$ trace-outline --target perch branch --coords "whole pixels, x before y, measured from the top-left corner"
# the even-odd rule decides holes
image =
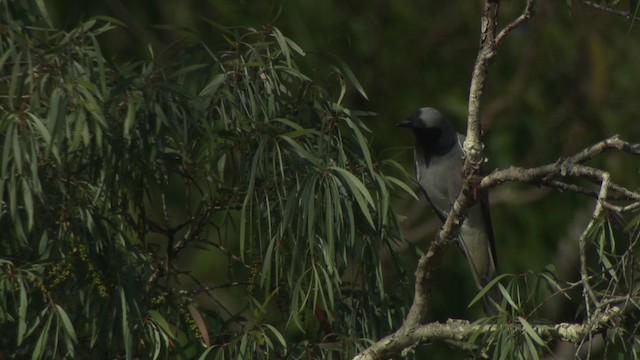
[[[416,278],[414,300],[402,326],[394,333],[380,340],[358,355],[355,359],[371,359],[383,357],[416,345],[412,338],[429,308],[431,299],[430,286],[433,271],[439,266],[446,251],[450,245],[454,243],[467,211],[477,200],[474,190],[478,185],[471,180],[478,178],[480,165],[483,161],[481,137],[480,116],[480,105],[489,65],[496,53],[497,17],[499,1],[495,0],[484,0],[483,5],[479,51],[475,63],[469,93],[467,136],[463,146],[465,157],[462,173],[463,179],[462,191],[456,200],[443,226],[425,254],[420,258],[415,274]],[[524,19],[514,25],[512,29],[524,21]],[[504,36],[511,30],[505,29]]]
[[[467,342],[472,337],[501,331],[501,326],[494,324],[475,324],[466,320],[450,319],[445,323],[435,322],[419,326],[410,332],[388,336],[374,345],[381,344],[381,346],[396,341],[400,341],[408,347],[435,341],[442,341],[451,344],[464,344],[463,348],[470,350],[476,350]],[[578,344],[590,334],[605,329],[612,320],[619,318],[636,307],[627,305],[633,301],[627,298],[623,298],[619,305],[611,306],[587,323],[561,323],[546,325],[530,325],[539,337],[547,341],[558,340]],[[386,352],[377,352],[371,351],[372,347],[354,357],[354,360],[374,360],[387,358],[390,354]],[[508,327],[514,332],[526,335],[526,331],[520,322],[514,322]],[[635,297],[634,302],[637,303],[640,299]]]

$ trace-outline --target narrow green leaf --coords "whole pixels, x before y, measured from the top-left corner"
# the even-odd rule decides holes
[[[18,131],[15,131],[13,135],[11,140],[12,142],[12,152],[14,159],[14,164],[15,164],[17,168],[18,174],[22,175],[23,173],[23,167],[22,156],[23,154],[22,149],[19,143],[20,139],[19,140],[20,135]]]
[[[507,301],[515,310],[520,311],[520,307],[516,304],[509,293],[504,287],[502,284],[498,283],[498,287],[500,291],[503,296]]]
[[[344,169],[337,167],[333,166],[328,169],[338,172],[342,176],[345,181],[347,181],[351,188],[354,188],[358,190],[358,192],[362,194],[366,200],[368,204],[374,207],[374,202],[369,192],[363,183],[354,175],[350,172]]]
[[[48,13],[47,8],[44,3],[44,0],[36,0],[36,3],[41,14],[43,19],[45,20],[47,24],[50,28],[53,27],[50,17]]]
[[[130,132],[133,125],[135,121],[136,113],[136,102],[133,97],[130,97],[127,106],[127,113],[125,119],[123,133],[124,138],[128,140],[130,139]]]
[[[21,277],[17,283],[19,288],[19,299],[18,320],[17,343],[19,347],[22,343],[26,330],[27,325],[26,321],[26,317],[28,305],[28,301],[27,294],[23,280]]]
[[[131,359],[133,354],[132,342],[133,340],[130,331],[128,323],[128,317],[129,313],[128,308],[126,296],[123,288],[120,289],[121,313],[121,326],[122,330],[123,342],[125,350],[125,354],[127,359]]]
[[[74,123],[74,127],[72,139],[69,149],[71,151],[75,151],[78,147],[83,138],[83,133],[85,132],[86,124],[86,116],[84,111],[81,111],[73,113],[75,119]]]
[[[56,304],[57,311],[60,318],[62,322],[64,329],[71,339],[73,343],[77,343],[78,342],[75,330],[70,319],[65,311],[60,305]]]
[[[199,360],[206,360],[208,357],[210,352],[219,347],[218,345],[214,345],[209,347],[202,353],[198,359]],[[216,358],[218,358],[217,356]]]
[[[87,20],[98,20],[117,25],[124,28],[128,28],[127,24],[120,20],[116,18],[110,16],[102,15],[96,15],[98,16],[93,16]]]
[[[347,64],[338,57],[333,55],[334,60],[337,62],[341,69],[343,74],[347,77],[352,84],[360,94],[362,96],[368,101],[368,96],[360,83]]]
[[[254,189],[258,168],[258,166],[261,162],[265,145],[263,141],[261,141],[258,146],[254,155],[250,172],[248,186],[241,210],[240,217],[240,235],[239,233],[240,258],[244,261],[246,242],[246,233],[248,217],[247,211],[249,210],[249,204],[252,203]]]
[[[286,41],[290,48],[294,50],[297,53],[302,56],[304,56],[306,55],[302,48],[293,41],[290,39],[286,37],[284,37]]]
[[[278,137],[284,140],[291,145],[295,152],[299,155],[301,159],[308,161],[312,164],[317,168],[321,167],[319,160],[313,155],[307,151],[295,141],[287,136],[283,135],[279,135]]]
[[[525,331],[537,344],[541,346],[545,346],[546,344],[545,343],[536,332],[530,324],[529,324],[527,320],[520,316],[518,316],[518,321],[522,324]]]
[[[32,360],[37,360],[41,358],[47,346],[49,331],[53,317],[54,313],[48,313],[47,320],[39,335],[38,340],[34,348],[32,355]]]
[[[571,300],[571,298],[567,291],[563,291],[562,287],[560,285],[557,281],[554,274],[552,272],[548,271],[544,271],[539,274],[544,277],[546,280],[547,285],[551,288],[552,292],[558,293],[561,294],[568,299]]]
[[[269,284],[271,280],[272,268],[273,251],[277,242],[277,237],[271,237],[270,241],[264,256],[261,273],[260,272],[261,277],[261,281],[260,285],[265,287],[265,284]]]
[[[13,137],[14,127],[13,122],[7,127],[3,145],[2,154],[2,158],[1,173],[5,176],[8,172],[11,156],[11,151],[12,141],[8,141]],[[0,193],[0,197],[3,196],[3,193]]]
[[[334,284],[332,280],[338,277],[337,272],[331,268],[322,266],[320,269],[323,275],[327,298],[324,302],[327,309],[331,311],[335,308]],[[325,256],[325,263],[329,265],[333,265],[332,256],[333,258],[333,253],[329,253],[326,248],[323,252]],[[331,276],[330,272],[334,272],[334,276]]]
[[[285,350],[286,352],[287,347],[287,343],[284,337],[283,336],[276,328],[269,324],[266,323],[262,325],[262,326],[266,327],[276,338],[280,344]]]
[[[16,96],[17,87],[19,83],[23,77],[20,74],[21,70],[20,66],[22,62],[22,53],[18,51],[17,57],[13,59],[14,63],[13,64],[10,82],[9,90],[8,99],[10,99],[9,103],[9,107],[11,111],[15,111],[16,107],[18,106],[18,102],[20,97]]]
[[[17,220],[18,214],[18,210],[17,212],[18,206],[17,193],[18,191],[16,181],[16,174],[13,172],[11,172],[9,178],[7,190],[9,194],[9,208],[11,216],[14,220],[15,226],[20,226],[21,222]]]
[[[316,190],[315,192],[317,175],[313,173],[306,178],[302,185],[302,192],[299,200],[302,207],[303,218],[306,219],[306,230],[309,244],[313,244],[316,233],[314,224],[316,219],[315,213],[316,207],[315,203],[316,195]]]
[[[162,331],[159,326],[154,323],[149,324],[148,328],[153,338],[152,345],[153,343],[153,352],[152,359],[154,360],[158,358],[161,352],[162,348],[162,344],[168,342],[168,338]]]
[[[278,122],[284,125],[291,127],[295,130],[303,130],[304,128],[299,124],[295,122],[288,119],[280,118],[274,118],[273,120],[274,122]]]
[[[527,344],[529,351],[529,356],[525,354],[523,354],[523,358],[528,359],[539,360],[539,356],[537,350],[530,337],[529,336],[525,336],[525,341]]]
[[[27,180],[24,176],[22,179],[22,189],[23,201],[27,214],[27,229],[29,232],[32,228],[34,223],[34,202],[32,192]]]
[[[349,189],[359,207],[361,212],[368,222],[374,229],[376,228],[370,213],[368,205],[375,209],[375,206],[372,198],[369,192],[365,186],[355,175],[344,169],[336,167],[330,167],[330,169],[338,173],[343,178],[342,184],[348,189]]]
[[[223,84],[226,79],[226,75],[224,74],[219,74],[215,76],[214,76],[212,80],[202,89],[198,95],[201,96],[210,96],[216,93],[217,89]]]
[[[385,179],[401,188],[401,189],[411,196],[416,200],[420,200],[416,193],[405,183],[398,179],[394,177],[390,176],[385,176]]]
[[[372,174],[374,172],[373,168],[372,161],[369,149],[369,144],[364,137],[358,126],[348,117],[343,118],[356,136],[356,139],[359,146],[360,151],[361,151],[368,169]]]
[[[34,124],[38,134],[42,137],[46,146],[48,147],[51,141],[51,136],[49,131],[45,126],[38,116],[35,115],[30,113],[27,113],[30,118],[32,119],[32,123]]]
[[[294,139],[298,137],[303,136],[314,133],[318,134],[318,131],[314,129],[298,129],[300,130],[296,130],[282,134],[282,135],[292,139]]]
[[[170,325],[168,323],[165,319],[158,311],[154,310],[150,310],[149,309],[148,314],[153,320],[162,330],[162,331],[172,339],[175,339],[175,335],[171,329]]]
[[[5,49],[4,53],[0,55],[0,69],[4,69],[4,65],[9,56],[15,51],[15,48],[13,43],[11,43],[9,47]]]
[[[502,279],[511,275],[507,274],[500,274],[494,278],[486,285],[480,291],[471,301],[467,307],[470,307],[482,299],[482,297]]]
[[[273,28],[273,35],[275,38],[282,52],[286,59],[287,64],[290,68],[291,66],[291,60],[290,53],[287,41],[286,41],[284,36],[282,34],[279,29],[275,28]]]

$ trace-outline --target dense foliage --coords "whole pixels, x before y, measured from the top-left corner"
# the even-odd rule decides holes
[[[108,358],[133,357],[154,358],[171,354],[191,357],[201,353],[217,358],[330,357],[334,350],[349,353],[398,326],[409,285],[385,283],[380,257],[395,253],[400,237],[397,217],[390,206],[391,192],[410,189],[403,183],[404,171],[395,161],[373,157],[367,139],[368,129],[360,113],[348,109],[341,103],[349,80],[360,88],[348,69],[333,67],[305,76],[295,64],[305,51],[274,27],[223,29],[226,47],[216,52],[197,40],[173,63],[162,63],[152,48],[146,60],[117,65],[103,56],[98,38],[120,22],[103,18],[89,19],[68,32],[51,27],[46,13],[20,7],[19,3],[5,2],[1,4],[0,77],[0,141],[2,145],[0,233],[0,300],[1,357],[83,357],[96,353]]]

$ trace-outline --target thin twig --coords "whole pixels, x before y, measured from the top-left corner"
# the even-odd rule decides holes
[[[629,19],[640,20],[640,18],[634,16],[632,13],[625,11],[618,10],[589,1],[583,0],[582,3],[597,10],[601,11],[617,16],[623,17],[627,19]]]
[[[525,9],[521,15],[503,29],[499,33],[496,38],[496,43],[499,44],[504,37],[513,30],[530,18],[534,14],[534,10],[535,0],[527,0],[527,3]]]
[[[599,194],[591,220],[579,239],[580,269],[580,275],[584,290],[585,304],[588,316],[591,316],[590,305],[589,299],[597,306],[599,306],[599,301],[593,289],[590,284],[588,277],[586,250],[586,243],[588,237],[595,226],[595,222],[600,218],[603,210],[603,203],[606,199],[610,178],[609,174],[605,172],[602,175],[602,181]]]

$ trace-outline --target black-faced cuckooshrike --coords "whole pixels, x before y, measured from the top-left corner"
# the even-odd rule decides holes
[[[415,136],[415,163],[418,182],[427,199],[442,222],[446,220],[447,215],[461,191],[462,185],[462,177],[461,172],[464,160],[464,154],[462,146],[465,136],[456,132],[449,120],[436,109],[425,107],[416,111],[406,120],[396,125],[400,127],[411,129]],[[496,255],[493,230],[491,221],[487,193],[482,193],[479,201],[469,209],[468,214],[461,227],[458,243],[467,260],[477,287],[481,289],[494,278],[496,271]],[[489,299],[486,295],[483,299],[483,306],[486,314],[496,314],[495,306],[490,303]],[[496,298],[496,290],[488,292],[490,297]]]

